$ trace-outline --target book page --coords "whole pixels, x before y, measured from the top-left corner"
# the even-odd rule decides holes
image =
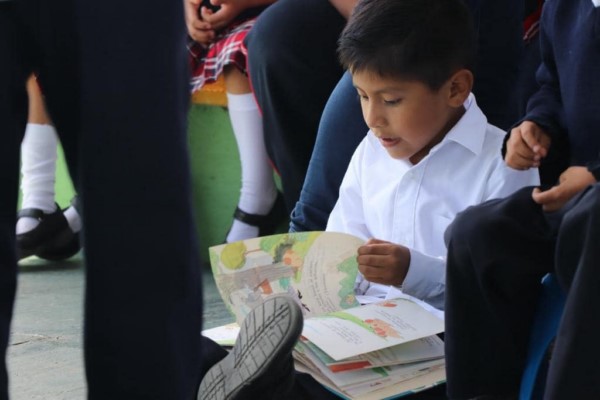
[[[240,330],[240,326],[236,323],[231,323],[225,325],[203,330],[202,333],[203,336],[207,337],[222,346],[234,346],[235,343]]]
[[[434,335],[415,340],[372,352],[363,354],[337,361],[328,356],[325,352],[305,338],[301,337],[302,344],[312,351],[317,358],[333,372],[340,372],[366,368],[378,367],[411,363],[444,357],[444,343],[438,336]]]
[[[296,370],[301,372],[310,373],[316,380],[327,388],[333,393],[344,399],[355,400],[379,400],[396,399],[425,390],[445,382],[446,376],[444,367],[434,369],[425,374],[417,376],[411,379],[396,383],[392,385],[360,395],[351,396],[343,392],[338,388],[328,379],[324,376],[319,374],[314,374],[310,369],[298,361],[295,365]]]
[[[358,270],[356,255],[358,247],[363,244],[362,240],[351,235],[332,232],[299,232],[282,234],[250,239],[209,248],[209,254],[213,273],[217,287],[225,304],[235,316],[238,323],[255,307],[260,304],[268,297],[275,294],[287,294],[295,298],[302,308],[305,317],[358,306],[354,293],[354,285]]]
[[[320,316],[305,319],[302,335],[313,343],[335,360],[339,360],[408,342],[443,332],[445,322],[409,299],[394,299],[330,313]]]

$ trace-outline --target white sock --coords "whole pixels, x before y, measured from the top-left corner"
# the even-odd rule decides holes
[[[82,226],[81,218],[77,210],[74,206],[69,206],[63,213],[66,219],[71,230],[75,233],[79,232],[81,230]]]
[[[252,94],[233,94],[227,93],[229,114],[240,157],[242,182],[238,207],[246,213],[264,215],[268,214],[277,196],[277,191],[273,177],[273,171],[269,163],[264,141],[262,117]],[[227,238],[229,242],[258,236],[258,228],[238,221],[234,220],[231,230]]]
[[[21,208],[36,208],[48,213],[55,211],[56,207],[54,198],[55,194],[54,190],[58,140],[54,127],[50,125],[43,125],[28,123],[21,146],[21,156],[22,160],[21,171],[22,175],[21,188],[23,196]],[[37,219],[26,217],[18,219],[16,230],[18,235],[33,229],[40,223]]]

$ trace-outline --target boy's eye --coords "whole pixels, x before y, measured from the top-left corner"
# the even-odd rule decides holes
[[[400,103],[402,99],[398,98],[399,99],[385,100],[384,99],[384,103],[387,105],[395,105]]]
[[[368,96],[359,94],[357,94],[359,100],[362,101],[366,101],[368,100]]]

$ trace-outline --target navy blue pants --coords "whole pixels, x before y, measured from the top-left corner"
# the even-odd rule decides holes
[[[5,357],[16,285],[15,230],[19,166],[19,148],[27,118],[26,78],[32,72],[37,72],[50,113],[64,147],[70,171],[83,204],[86,277],[84,344],[85,364],[90,399],[192,399],[197,389],[200,366],[200,336],[202,310],[199,256],[192,213],[186,134],[188,99],[187,85],[188,77],[182,3],[166,0],[146,1],[18,0],[14,2],[0,2],[0,357],[0,399],[8,399]]]
[[[600,391],[600,368],[596,357],[600,350],[596,339],[600,326],[600,269],[600,223],[600,184],[595,184],[569,202],[557,213],[545,213],[531,198],[531,188],[525,188],[505,199],[492,200],[461,212],[447,231],[448,249],[446,296],[446,333],[447,385],[450,398],[462,399],[485,394],[517,394],[524,365],[531,326],[540,291],[540,280],[547,272],[555,272],[563,289],[568,295],[550,365],[545,395],[547,399],[578,399],[597,398]]]
[[[264,11],[247,37],[249,73],[253,90],[263,114],[265,143],[269,157],[280,174],[286,206],[290,212],[298,200],[313,149],[320,117],[328,97],[344,72],[337,59],[337,39],[345,24],[345,20],[327,0],[279,0]]]
[[[292,213],[290,221],[290,231],[305,231],[324,230],[331,212],[338,198],[339,188],[353,153],[369,129],[364,121],[356,90],[353,86],[350,74],[346,72],[333,91],[324,109],[319,126],[315,144],[303,187],[298,201]]]

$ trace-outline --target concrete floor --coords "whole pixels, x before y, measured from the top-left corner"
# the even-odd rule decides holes
[[[7,359],[10,383],[10,395],[12,400],[82,400],[86,398],[86,391],[83,366],[82,339],[82,327],[84,276],[83,262],[81,256],[76,256],[70,260],[58,263],[48,263],[35,257],[22,261],[19,267],[19,283]],[[233,318],[226,309],[220,298],[208,269],[204,276],[204,329],[232,322]]]

